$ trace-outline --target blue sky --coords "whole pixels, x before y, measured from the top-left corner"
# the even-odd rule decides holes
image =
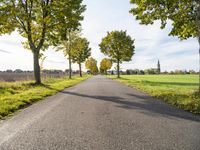
[[[166,70],[185,69],[191,69],[198,70],[198,44],[196,39],[190,39],[186,41],[181,41],[177,38],[168,36],[171,27],[169,23],[166,29],[162,30],[161,31],[159,22],[157,22],[153,25],[146,26],[142,25],[139,25],[139,23],[129,12],[132,6],[130,5],[129,0],[84,0],[84,4],[88,5],[87,6],[87,10],[84,14],[85,18],[83,22],[82,21],[83,35],[90,41],[90,45],[92,49],[92,56],[100,62],[102,58],[106,57],[100,51],[98,45],[103,37],[106,36],[107,31],[118,30],[127,30],[127,33],[135,39],[135,47],[136,45],[135,54],[131,62],[125,62],[121,65],[123,70],[128,69],[133,69],[137,68],[142,69],[156,67],[158,58],[160,59],[162,71]],[[25,40],[19,36],[15,31],[12,35],[4,35],[0,37],[0,70],[13,69],[33,70],[32,55],[30,51],[26,50],[22,47],[21,42]],[[47,69],[60,69],[64,70],[68,68],[68,63],[66,59],[61,52],[56,52],[52,49],[50,49],[45,52],[47,58],[44,63],[44,67]],[[78,69],[77,65],[73,65],[73,69]]]

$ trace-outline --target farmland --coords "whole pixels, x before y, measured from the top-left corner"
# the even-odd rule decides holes
[[[8,71],[2,72],[0,70],[0,81],[10,82],[21,81],[27,81],[34,80],[34,73],[32,71],[28,71],[16,72],[15,71],[9,72]],[[64,72],[61,70],[46,70],[48,71],[43,71],[41,72],[41,76],[43,79],[54,78],[62,78],[68,76],[69,73],[68,72]],[[75,75],[79,73],[78,71],[73,71],[72,73]]]
[[[85,75],[83,78],[77,77],[77,76],[70,80],[67,78],[47,78],[43,79],[43,84],[41,85],[36,85],[35,86],[34,81],[27,81],[7,82],[0,82],[0,119],[1,119],[10,114],[35,102],[41,100],[46,97],[54,94],[58,92],[63,90],[63,89],[74,85],[79,83],[84,80],[85,80],[90,77]]]
[[[169,104],[188,111],[195,113],[200,113],[200,96],[197,92],[198,88],[198,76],[196,75],[133,75],[127,76],[129,75],[123,75],[120,79],[116,79],[116,76],[108,76],[113,79],[121,82],[131,87],[133,87],[159,99],[163,100]]]

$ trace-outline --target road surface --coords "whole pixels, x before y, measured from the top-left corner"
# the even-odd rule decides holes
[[[131,88],[101,76],[96,76],[74,87],[68,89],[33,105],[28,108],[21,111],[11,118],[0,123],[0,150],[171,150],[175,149],[180,150],[200,150],[200,117],[172,107],[158,100],[152,98]]]

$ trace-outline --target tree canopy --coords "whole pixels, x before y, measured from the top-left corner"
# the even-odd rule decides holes
[[[100,71],[103,73],[107,74],[107,70],[111,69],[112,65],[112,61],[109,59],[108,58],[104,58],[104,60],[103,58],[100,64]]]
[[[155,20],[160,20],[161,22],[161,28],[164,29],[169,20],[172,21],[172,29],[169,35],[177,36],[181,39],[186,39],[192,37],[198,37],[198,27],[200,26],[199,22],[200,18],[198,18],[200,3],[198,0],[170,0],[172,1],[166,0],[141,0],[143,1],[135,0],[131,0],[131,3],[134,4],[134,5],[130,12],[134,15],[135,15],[137,20],[140,20],[141,25],[142,24],[153,24]]]
[[[85,64],[86,68],[89,69],[92,74],[97,74],[98,72],[97,62],[94,58],[90,57],[89,60],[88,58]]]
[[[74,63],[79,63],[77,64],[85,62],[86,59],[91,56],[91,48],[89,47],[89,43],[87,39],[86,38],[82,38],[80,37],[76,39],[75,39],[73,43],[72,44],[71,51],[72,49],[72,59]]]
[[[77,29],[76,31],[70,32],[70,35],[68,32],[67,38],[68,36],[69,40],[61,40],[60,39],[59,44],[60,45],[56,46],[57,51],[63,51],[64,57],[65,55],[68,59],[70,54],[71,56],[72,47],[77,39],[80,37],[80,33]]]
[[[70,40],[71,32],[76,32],[80,31],[80,27],[81,25],[80,20],[81,22],[84,18],[82,14],[86,9],[86,5],[83,5],[82,2],[84,0],[63,0],[61,1],[56,1],[56,3],[54,7],[53,8],[54,11],[53,16],[55,18],[54,21],[55,30],[51,36],[54,37],[54,44],[57,45],[62,44],[62,41]],[[60,5],[66,6],[64,7],[60,7]]]

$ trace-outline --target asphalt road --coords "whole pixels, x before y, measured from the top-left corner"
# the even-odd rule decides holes
[[[27,108],[18,113],[13,117],[0,123],[0,150],[171,150],[175,149],[182,150],[200,150],[200,117],[172,107],[158,100],[152,98],[131,88],[101,76],[96,76],[74,87],[65,90],[54,96],[50,97]]]

